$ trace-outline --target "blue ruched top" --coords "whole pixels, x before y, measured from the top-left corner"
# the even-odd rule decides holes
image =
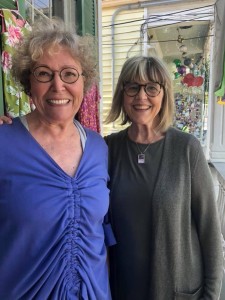
[[[3,124],[0,128],[0,279],[0,300],[9,300],[107,300],[111,299],[109,288],[106,258],[106,247],[104,241],[103,219],[108,209],[109,200],[107,164],[107,147],[100,135],[85,128],[87,138],[84,151],[77,172],[73,178],[67,175],[36,141],[23,125],[18,118],[14,118],[12,125]]]

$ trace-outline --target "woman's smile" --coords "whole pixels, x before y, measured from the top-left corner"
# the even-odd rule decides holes
[[[137,111],[146,111],[150,109],[151,109],[152,106],[151,105],[141,104],[135,104],[134,106],[133,104],[133,109]]]
[[[47,102],[51,105],[64,105],[68,104],[71,100],[67,99],[48,99]]]

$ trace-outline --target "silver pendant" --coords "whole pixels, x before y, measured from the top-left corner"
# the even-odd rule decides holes
[[[145,163],[145,154],[141,153],[143,154],[138,154],[138,164],[142,164]]]

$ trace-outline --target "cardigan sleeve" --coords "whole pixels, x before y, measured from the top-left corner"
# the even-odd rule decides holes
[[[216,203],[214,187],[211,173],[200,144],[199,142],[197,151],[195,148],[195,155],[190,156],[196,158],[192,166],[193,167],[192,174],[192,212],[196,225],[201,246],[204,266],[204,290],[203,299],[206,300],[213,299],[217,300],[220,294],[222,282],[223,268],[223,258],[222,249],[221,230],[218,212],[217,203]]]

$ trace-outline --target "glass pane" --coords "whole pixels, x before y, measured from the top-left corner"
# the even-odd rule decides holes
[[[173,79],[176,113],[174,122],[174,126],[179,129],[194,134],[204,145],[207,132],[208,104],[209,75],[210,55],[210,47],[213,34],[213,8],[209,8],[190,10],[176,12],[165,17],[162,22],[158,16],[148,29],[148,42],[149,44],[148,55],[160,55],[167,64]]]

